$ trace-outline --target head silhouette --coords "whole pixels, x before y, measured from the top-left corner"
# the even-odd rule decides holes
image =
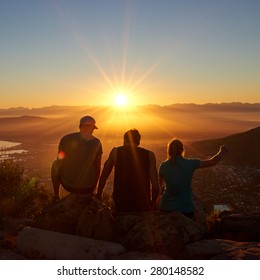
[[[133,129],[126,131],[124,135],[124,145],[130,145],[139,146],[140,142],[141,136],[138,130],[136,129]]]
[[[167,148],[167,155],[168,159],[174,159],[178,156],[183,156],[184,154],[184,150],[183,143],[178,139],[175,138],[169,142]]]

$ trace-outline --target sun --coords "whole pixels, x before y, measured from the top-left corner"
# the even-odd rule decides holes
[[[126,94],[124,93],[117,93],[115,96],[114,100],[115,106],[122,107],[124,107],[128,105],[128,98]]]

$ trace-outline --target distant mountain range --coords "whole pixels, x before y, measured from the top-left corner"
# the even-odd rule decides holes
[[[45,121],[48,119],[43,117],[37,116],[33,116],[23,115],[23,116],[16,117],[18,116],[12,117],[1,117],[0,120],[0,125],[4,125],[17,124],[21,123],[22,124],[26,123],[35,122],[33,123],[40,121]]]
[[[222,138],[232,134],[243,132],[260,126],[260,103],[253,104],[245,103],[224,103],[222,104],[206,104],[202,105],[194,104],[174,104],[166,106],[150,105],[138,106],[128,110],[117,110],[113,107],[95,106],[53,106],[41,108],[18,108],[0,109],[0,140],[19,142],[43,141],[47,143],[57,143],[63,135],[71,132],[78,131],[78,125],[80,117],[84,115],[91,115],[96,119],[99,129],[95,131],[95,135],[104,141],[111,142],[114,138],[121,139],[125,131],[132,128],[138,128],[144,141],[164,142],[176,136],[186,142],[190,141]]]
[[[137,110],[160,111],[170,111],[175,110],[179,112],[202,111],[205,112],[209,111],[214,112],[259,112],[260,108],[260,103],[247,103],[234,102],[230,103],[208,103],[204,104],[184,103],[178,103],[164,106],[156,105],[141,105],[136,107]],[[111,108],[107,106],[90,106],[86,105],[80,106],[60,106],[54,105],[46,107],[36,108],[15,107],[4,109],[0,109],[0,116],[16,116],[29,115],[33,116],[37,115],[41,116],[50,115],[70,115],[76,113],[82,113],[86,112],[97,113],[99,110]]]

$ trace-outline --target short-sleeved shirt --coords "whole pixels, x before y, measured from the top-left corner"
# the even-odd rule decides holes
[[[80,132],[76,132],[67,135],[62,138],[59,145],[59,153],[62,158],[62,163],[60,177],[62,184],[64,188],[72,192],[75,190],[75,192],[83,193],[87,193],[93,191],[95,187],[97,178],[97,161],[100,157],[102,153],[102,147],[101,143],[99,139],[95,137],[93,139],[87,140],[83,138]]]
[[[160,209],[168,212],[172,211],[176,211],[186,213],[195,211],[192,200],[192,189],[191,184],[194,171],[198,168],[200,164],[200,160],[196,159],[186,159],[179,155],[174,163],[171,159],[162,162],[159,168],[159,176],[163,177],[166,183],[166,187],[164,192],[161,198],[160,205]]]

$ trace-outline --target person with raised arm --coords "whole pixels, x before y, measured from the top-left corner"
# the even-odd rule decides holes
[[[160,204],[159,209],[164,212],[169,212],[176,211],[180,212],[189,218],[193,218],[194,214],[194,207],[192,199],[192,180],[193,174],[195,170],[200,168],[204,168],[216,165],[228,151],[227,147],[224,145],[220,146],[219,151],[213,156],[209,159],[205,160],[184,158],[184,147],[182,142],[178,139],[174,139],[169,142],[167,149],[167,159],[160,164],[159,169],[159,181],[160,187],[163,192],[160,200]]]

